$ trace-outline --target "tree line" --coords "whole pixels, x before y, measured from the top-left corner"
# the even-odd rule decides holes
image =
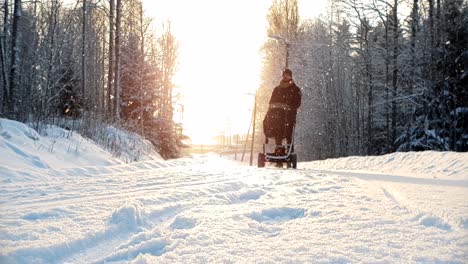
[[[289,57],[289,67],[294,71],[294,79],[303,92],[302,106],[299,113],[296,134],[299,155],[305,160],[330,158],[352,155],[372,155],[400,151],[438,150],[447,151],[468,151],[468,4],[462,0],[370,0],[366,1],[348,0],[329,0],[327,13],[315,19],[300,19],[297,0],[274,0],[268,15],[269,26],[268,31],[269,36],[281,36],[285,41],[272,39],[266,42],[262,50],[265,59],[262,77],[263,82],[258,93],[259,109],[265,113],[272,88],[278,84],[287,54]],[[261,125],[256,129],[261,132]]]
[[[144,15],[143,3],[139,0],[90,0],[68,1],[56,0],[38,1],[4,0],[1,11],[2,24],[0,39],[0,116],[22,121],[48,122],[59,119],[99,120],[99,122],[123,126],[144,136],[152,142],[166,158],[177,157],[183,136],[181,124],[173,122],[174,107],[173,94],[174,85],[171,80],[177,69],[178,43],[171,30],[170,22],[165,22],[159,33],[155,31],[150,19]]]

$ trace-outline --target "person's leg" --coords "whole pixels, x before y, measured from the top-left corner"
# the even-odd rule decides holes
[[[291,144],[292,142],[292,141],[293,125],[291,124],[287,124],[287,129],[286,134],[287,144]]]
[[[282,146],[283,138],[279,136],[275,137],[275,145],[276,143],[275,150],[275,154],[279,155],[283,155],[283,148]]]
[[[293,129],[294,125],[295,115],[293,111],[289,111],[286,118],[286,130],[285,128],[287,144],[291,144],[292,142],[292,137]]]
[[[282,145],[283,138],[281,137],[275,137],[275,141],[276,145],[275,150],[275,155],[280,156],[286,155],[285,154],[285,150],[283,146]],[[277,162],[274,167],[281,168],[283,167],[283,163],[281,162]]]
[[[291,126],[289,123],[287,126],[286,136],[287,144],[291,144],[292,140],[292,131]]]

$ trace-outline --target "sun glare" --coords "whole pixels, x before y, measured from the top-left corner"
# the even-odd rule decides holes
[[[271,0],[199,0],[195,1],[187,0],[145,0],[145,8],[148,15],[158,21],[170,20],[172,30],[179,43],[179,68],[174,80],[177,88],[183,96],[184,113],[183,120],[184,131],[192,140],[193,144],[207,144],[214,143],[213,138],[221,134],[246,134],[250,122],[253,105],[253,93],[258,89],[260,84],[261,58],[260,49],[266,38],[267,21],[266,17]],[[310,4],[305,6],[310,9]]]

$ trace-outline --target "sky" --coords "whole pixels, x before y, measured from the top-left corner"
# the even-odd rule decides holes
[[[247,133],[253,107],[254,99],[253,94],[259,87],[260,82],[259,78],[262,66],[260,48],[267,38],[266,31],[268,24],[266,18],[268,9],[271,4],[271,0],[170,0],[144,0],[144,8],[148,15],[153,18],[156,25],[170,19],[172,30],[179,43],[179,60],[178,71],[174,79],[177,91],[183,95],[184,114],[183,119],[184,132],[191,137],[194,144],[213,143],[211,138],[224,133],[229,134],[226,127],[231,127],[230,134],[243,134]],[[326,0],[299,0],[299,9],[301,17],[313,17],[325,10]]]

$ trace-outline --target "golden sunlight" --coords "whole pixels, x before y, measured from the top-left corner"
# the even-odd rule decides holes
[[[172,30],[179,43],[179,63],[178,72],[175,77],[176,89],[183,95],[184,114],[183,119],[184,133],[191,137],[193,144],[211,144],[215,136],[222,134],[243,134],[247,133],[253,106],[253,94],[259,87],[260,82],[261,60],[260,49],[266,38],[267,21],[266,17],[271,0],[171,0],[146,0],[144,4],[148,15],[158,21],[170,20]],[[310,2],[303,7],[311,9]]]

